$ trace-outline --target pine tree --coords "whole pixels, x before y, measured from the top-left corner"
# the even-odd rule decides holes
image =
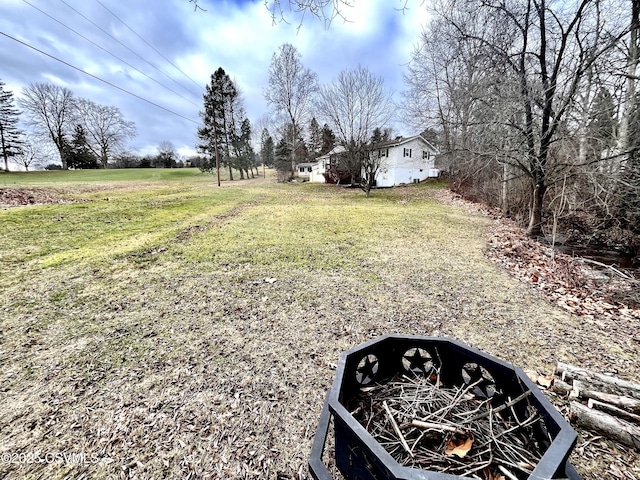
[[[223,68],[219,67],[211,76],[210,84],[206,86],[204,97],[204,108],[200,113],[204,125],[198,129],[198,136],[202,142],[198,145],[199,150],[208,154],[211,158],[215,158],[218,164],[217,169],[222,165],[229,168],[230,180],[233,180],[233,168],[237,158],[237,140],[240,135],[237,130],[238,126],[235,118],[241,118],[243,112],[240,95],[237,87]]]
[[[316,158],[321,155],[322,145],[322,131],[317,121],[314,116],[311,120],[309,127],[309,138],[307,144],[309,157],[311,161],[315,161]]]
[[[68,167],[76,169],[98,169],[98,159],[94,153],[89,148],[85,129],[81,124],[77,124],[72,137],[71,142],[67,144],[67,151],[66,155]]]
[[[236,139],[237,163],[236,168],[240,170],[242,175],[243,169],[246,173],[248,179],[249,176],[249,169],[253,175],[253,169],[255,161],[255,153],[251,144],[251,125],[248,118],[243,118],[240,125],[240,132]]]
[[[331,128],[325,123],[322,129],[322,146],[320,151],[320,155],[325,155],[335,147],[336,140],[335,135]]]
[[[5,170],[9,172],[8,158],[21,154],[23,142],[21,138],[22,132],[17,128],[20,112],[14,107],[13,93],[9,91],[4,90],[4,83],[0,80],[0,147],[5,166]]]
[[[211,76],[210,84],[205,86],[205,94],[203,95],[204,105],[204,109],[199,113],[203,121],[203,126],[197,130],[198,136],[201,142],[198,146],[199,150],[207,154],[210,158],[214,159],[218,176],[218,185],[220,185],[219,174],[220,160],[223,155],[223,147],[226,136],[224,132],[224,92],[223,85],[226,74],[220,66]]]
[[[288,142],[286,136],[284,136],[279,142],[275,149],[274,165],[276,169],[278,177],[278,181],[282,183],[288,181],[291,177],[291,151],[290,142]]]
[[[614,146],[617,126],[615,118],[616,114],[616,109],[610,92],[605,88],[601,88],[596,96],[594,100],[592,109],[590,113],[590,119],[588,127],[589,132],[588,134],[590,146],[589,153],[593,160],[600,160],[602,152]]]
[[[275,162],[274,153],[274,143],[273,139],[266,128],[262,131],[261,142],[260,157],[262,162],[266,167],[270,167],[274,166],[274,160]]]

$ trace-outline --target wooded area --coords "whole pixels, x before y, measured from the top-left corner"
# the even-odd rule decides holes
[[[640,233],[640,124],[638,114],[638,38],[640,1],[583,0],[557,3],[544,0],[493,1],[480,0],[460,1],[435,0],[432,22],[422,35],[406,77],[408,88],[406,107],[419,125],[431,125],[436,135],[455,190],[468,198],[501,207],[507,214],[527,225],[529,235],[552,237],[559,231],[585,235],[593,243],[604,243],[637,253]]]

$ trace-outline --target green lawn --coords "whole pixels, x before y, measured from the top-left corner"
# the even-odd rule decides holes
[[[207,181],[211,181],[211,177],[205,178],[198,168],[168,169],[153,169],[124,169],[61,171],[5,172],[0,172],[0,186],[54,186],[58,184],[66,184],[118,182],[152,182]],[[225,178],[228,178],[228,172],[224,171]]]
[[[340,353],[378,335],[397,332],[454,337],[518,365],[548,372],[558,360],[579,364],[585,344],[601,368],[634,373],[640,365],[637,355],[628,355],[629,346],[589,329],[485,259],[485,231],[491,220],[440,204],[434,197],[438,183],[374,191],[368,200],[361,191],[328,185],[277,184],[272,177],[216,184],[215,178],[191,168],[0,174],[0,187],[45,189],[68,203],[4,208],[0,215],[0,455],[40,452],[84,453],[90,462],[0,462],[1,479],[91,479],[230,478],[309,479],[306,467],[317,420]],[[598,478],[600,466],[618,461],[613,454],[604,457],[576,458],[574,463],[587,478]]]

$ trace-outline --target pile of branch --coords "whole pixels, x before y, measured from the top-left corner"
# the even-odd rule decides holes
[[[474,394],[475,383],[458,387],[445,387],[437,381],[433,382],[428,378],[399,376],[386,383],[362,388],[360,394],[349,403],[352,414],[390,454],[401,465],[433,471],[490,480],[498,480],[527,478],[541,458],[546,448],[545,443],[552,439],[536,439],[537,424],[543,421],[535,408],[528,405],[528,391],[514,398],[507,397],[498,404],[490,398],[484,398]],[[515,406],[522,402],[528,406],[520,410],[526,413],[517,414]]]
[[[636,449],[640,451],[640,384],[627,381],[608,375],[601,374],[582,368],[558,362],[556,369],[552,390],[558,394],[567,396],[571,399],[570,408],[572,421],[583,428],[594,431],[601,435]]]

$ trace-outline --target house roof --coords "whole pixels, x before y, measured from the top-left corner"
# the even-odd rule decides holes
[[[316,159],[316,163],[321,160],[328,159],[331,157],[329,156],[335,155],[346,152],[346,150],[344,146],[340,145],[336,145],[334,148],[327,153],[321,156]]]
[[[411,137],[399,137],[395,139],[383,142],[376,145],[377,148],[387,148],[399,146],[413,141],[418,140],[422,141],[425,145],[433,151],[438,153],[438,149],[420,135],[416,135]]]

